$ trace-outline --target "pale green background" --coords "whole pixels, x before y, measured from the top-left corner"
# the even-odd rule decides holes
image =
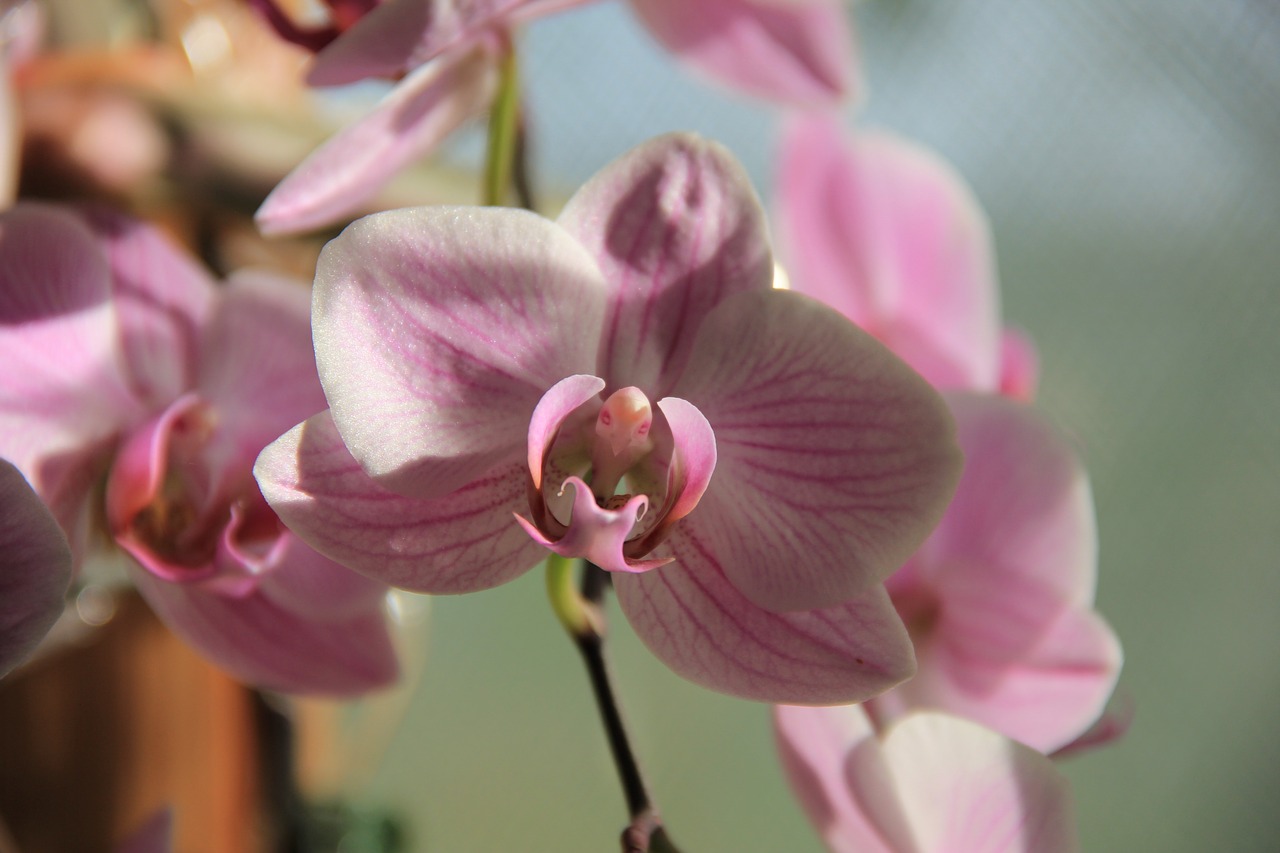
[[[863,118],[933,145],[967,176],[993,219],[1008,320],[1031,332],[1045,361],[1040,403],[1080,438],[1093,474],[1102,538],[1099,606],[1123,639],[1127,659],[1122,684],[1138,706],[1134,729],[1118,747],[1069,761],[1087,851],[1271,851],[1280,849],[1277,622],[1280,611],[1280,399],[1280,5],[1269,2],[1041,0],[869,0],[856,10],[872,91]],[[416,851],[609,851],[626,816],[581,667],[544,603],[540,571],[504,589],[435,603],[428,661],[418,693],[378,775],[359,798],[412,815]],[[567,189],[637,141],[668,129],[695,129],[722,140],[742,156],[766,197],[777,115],[691,81],[634,26],[624,7],[606,4],[536,24],[527,32],[527,73],[541,186]],[[671,676],[640,647],[616,612],[614,655],[638,749],[670,826],[687,853],[820,850],[776,767],[767,708],[714,695]]]

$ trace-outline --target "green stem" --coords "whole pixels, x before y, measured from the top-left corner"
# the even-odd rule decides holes
[[[496,206],[505,204],[511,188],[517,147],[519,116],[519,91],[518,66],[514,46],[510,44],[500,60],[498,90],[490,110],[486,156],[482,192],[482,204]]]

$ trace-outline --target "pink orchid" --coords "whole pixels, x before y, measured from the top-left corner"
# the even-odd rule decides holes
[[[885,720],[912,708],[935,708],[966,717],[1046,753],[1072,742],[1098,719],[1117,681],[1122,653],[1113,632],[1093,609],[1096,580],[1097,543],[1092,499],[1086,474],[1070,440],[1033,408],[995,396],[954,395],[949,398],[967,463],[959,488],[941,523],[920,550],[886,584],[911,633],[919,666],[916,678],[869,703],[868,711]]]
[[[354,223],[322,252],[314,291],[313,322],[317,359],[330,410],[301,424],[265,450],[255,469],[264,494],[288,526],[332,559],[396,586],[434,593],[465,593],[505,583],[554,552],[590,559],[612,572],[621,607],[648,646],[678,673],[714,689],[765,701],[832,702],[866,698],[911,674],[911,649],[880,583],[925,537],[945,507],[960,467],[947,408],[926,383],[875,341],[826,307],[797,294],[775,290],[762,210],[740,166],[719,145],[677,134],[649,142],[607,167],[576,194],[555,223],[518,209],[426,208],[377,214]]]
[[[848,137],[835,117],[808,116],[792,120],[784,139],[777,183],[777,223],[793,288],[823,300],[884,342],[937,388],[997,392],[1003,388],[1025,399],[1035,394],[1036,354],[1028,338],[1013,332],[1001,333],[998,289],[989,223],[971,191],[947,164],[923,148],[887,133],[861,132]]]
[[[0,679],[28,657],[62,612],[65,595],[71,575],[71,555],[65,538],[52,516],[15,467],[0,458],[0,611]]]
[[[436,148],[453,131],[488,108],[496,92],[498,58],[509,49],[509,31],[525,21],[586,3],[590,0],[392,0],[376,5],[370,2],[328,2],[339,11],[332,26],[301,32],[268,0],[255,3],[286,38],[319,50],[307,80],[314,86],[335,86],[369,78],[393,78],[399,83],[364,119],[345,129],[315,151],[271,193],[256,216],[263,233],[285,233],[315,228],[340,220],[369,200],[394,174]],[[802,106],[831,106],[853,92],[853,43],[843,5],[831,0],[631,0],[637,16],[664,45],[694,67],[747,93]]]
[[[201,269],[143,224],[99,210],[76,216],[49,206],[19,206],[0,217],[0,349],[6,369],[0,379],[0,450],[24,471],[70,536],[76,557],[85,557],[94,521],[136,561],[131,577],[168,626],[212,659],[249,682],[289,691],[352,693],[387,684],[395,675],[395,662],[380,607],[385,588],[324,559],[283,528],[258,492],[250,467],[259,450],[289,425],[325,406],[309,342],[307,290],[263,274],[241,274],[219,289]]]
[[[825,708],[782,706],[775,709],[775,730],[781,761],[798,799],[830,850],[840,853],[1063,853],[1079,849],[1069,782],[1046,756],[966,720],[937,713],[916,713],[877,734],[866,714],[856,706]]]

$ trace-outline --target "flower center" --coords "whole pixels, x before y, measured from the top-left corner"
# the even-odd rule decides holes
[[[653,419],[652,408],[646,395],[634,385],[615,391],[606,399],[597,416],[594,431],[596,436],[590,441],[591,481],[593,494],[602,506],[613,498],[622,479],[634,466],[652,451],[654,443],[650,435]]]

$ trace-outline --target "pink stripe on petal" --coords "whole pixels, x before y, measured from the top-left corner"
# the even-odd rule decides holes
[[[961,458],[954,436],[954,425],[943,401],[922,379],[875,340],[826,307],[797,293],[769,291],[727,299],[702,325],[687,373],[674,391],[697,406],[714,428],[718,459],[707,493],[685,522],[716,558],[733,584],[755,605],[781,611],[838,605],[881,582],[919,546],[942,515],[960,474]]]
[[[343,443],[327,411],[294,428],[264,450],[254,470],[263,494],[282,521],[316,550],[343,565],[395,587],[436,594],[472,592],[500,585],[526,572],[544,557],[544,552],[516,523],[512,514],[528,509],[525,466],[514,460],[445,497],[431,500],[408,498],[381,488],[363,472]]]
[[[262,233],[272,235],[300,232],[335,223],[356,214],[398,171],[431,152],[450,134],[486,108],[496,85],[496,70],[488,48],[480,47],[421,66],[397,85],[370,113],[338,133],[311,154],[273,190],[254,217]]]
[[[439,498],[485,475],[494,466],[525,458],[531,415],[546,390],[566,376],[593,372],[605,292],[593,260],[558,226],[529,212],[510,209],[441,207],[393,211],[360,219],[327,246],[319,260],[313,306],[313,330],[319,370],[334,418],[346,444],[370,476],[387,488],[415,497]]]
[[[696,70],[740,91],[793,106],[829,107],[857,94],[854,41],[845,9],[838,0],[696,0],[630,0],[639,18],[659,41]]]
[[[14,466],[0,458],[0,679],[28,657],[62,612],[65,596],[71,575],[71,556],[66,540],[52,516]]]
[[[693,338],[702,319],[722,300],[738,292],[768,290],[774,273],[763,214],[746,174],[729,152],[718,144],[689,134],[673,134],[649,141],[613,162],[584,185],[570,200],[558,220],[597,260],[609,288],[610,302],[600,356],[600,370],[611,390],[635,384],[653,400],[666,395],[686,365]]]
[[[914,673],[911,643],[883,588],[877,586],[836,608],[776,614],[753,605],[728,580],[721,565],[701,542],[678,526],[667,545],[676,562],[646,573],[613,575],[619,603],[638,635],[657,657],[685,678],[720,692],[758,701],[821,704],[862,701],[893,686]]]

